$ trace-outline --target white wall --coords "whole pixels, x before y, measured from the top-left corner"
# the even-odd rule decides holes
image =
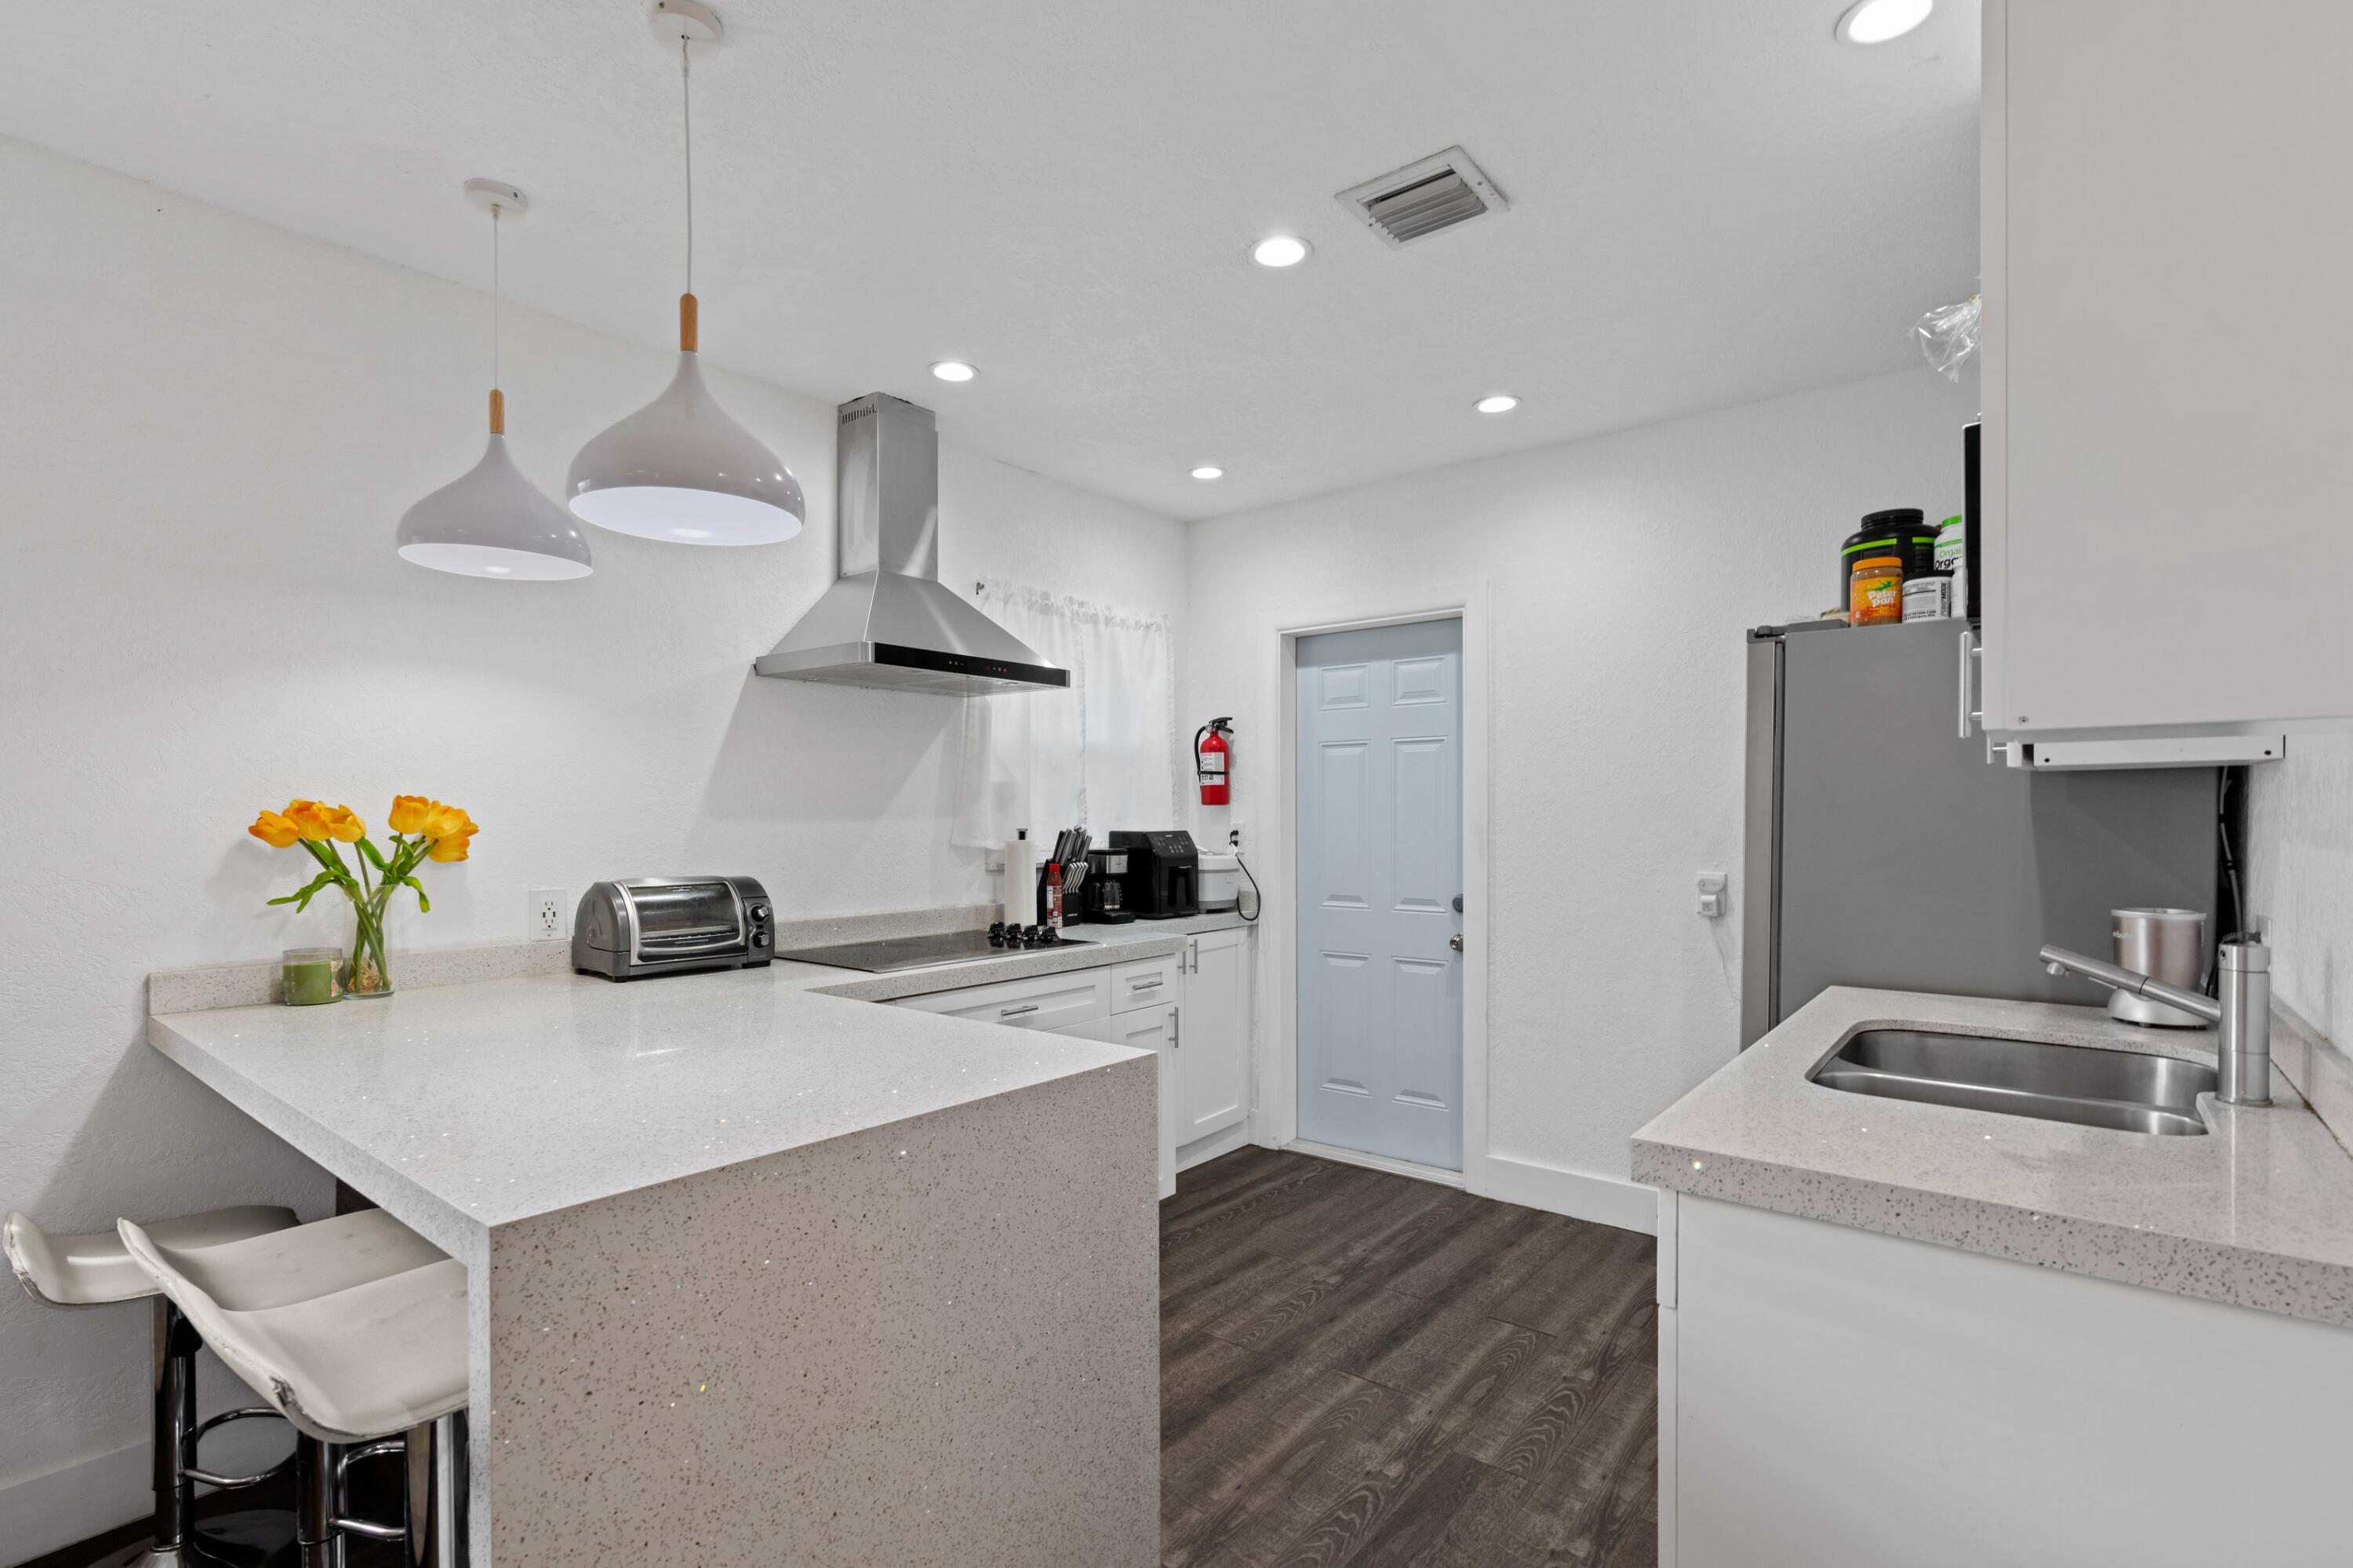
[[[1222,843],[1229,818],[1270,824],[1275,810],[1273,683],[1273,621],[1446,582],[1482,577],[1492,587],[1492,916],[1491,990],[1490,1145],[1498,1191],[1574,1200],[1580,1184],[1558,1171],[1623,1181],[1630,1132],[1730,1057],[1736,1046],[1738,884],[1730,917],[1712,924],[1694,914],[1694,874],[1740,869],[1745,628],[1816,612],[1834,602],[1837,547],[1867,510],[1916,504],[1936,519],[1961,510],[1961,429],[1977,408],[1973,383],[1956,387],[1926,369],[1426,473],[1193,526],[1193,606],[1180,729],[1218,713],[1237,715],[1236,794],[1230,810],[1195,807],[1205,839]],[[1288,878],[1289,866],[1259,863],[1261,878]],[[1623,1213],[1623,1194],[1604,1194],[1603,1212]]]
[[[2286,757],[2277,764],[2250,768],[2244,891],[2250,915],[2271,920],[2274,995],[2339,1046],[2353,1044],[2353,735],[2291,735]]]
[[[14,141],[0,143],[0,738],[7,896],[0,901],[1,1203],[70,1230],[237,1201],[285,1200],[314,1217],[330,1202],[327,1180],[140,1044],[144,972],[342,937],[330,914],[294,919],[262,904],[298,883],[299,862],[244,836],[256,810],[301,794],[349,802],[375,822],[396,790],[458,800],[483,824],[470,864],[428,868],[434,914],[398,916],[395,947],[522,938],[527,889],[666,870],[755,872],[787,917],[979,902],[990,895],[976,857],[948,849],[956,703],[755,678],[748,671],[833,576],[831,405],[725,373],[712,378],[733,412],[777,448],[807,491],[811,527],[787,546],[699,551],[596,533],[596,575],[576,585],[497,584],[423,572],[392,553],[400,511],[477,458],[488,369],[485,296],[191,202]],[[8,1291],[0,1306],[0,1560],[9,1562],[144,1511],[144,1315],[138,1308],[56,1313]],[[1180,525],[948,447],[943,451],[943,577],[953,587],[986,572],[1176,617],[1182,650],[1185,556]],[[515,459],[552,493],[579,442],[663,386],[671,355],[511,310],[504,373]],[[704,341],[723,358],[730,326],[724,285],[705,298]],[[649,336],[673,319],[666,280],[646,281]],[[534,265],[528,219],[508,236],[510,271]]]

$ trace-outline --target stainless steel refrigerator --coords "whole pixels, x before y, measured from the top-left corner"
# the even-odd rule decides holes
[[[2105,957],[2111,949],[2109,910],[2124,906],[2182,906],[2217,914],[2218,774],[2214,768],[2042,772],[1989,761],[1984,739],[1958,735],[1963,620],[1947,620],[1858,629],[1828,622],[1749,633],[1741,1044],[1744,1048],[1828,986],[1841,984],[2088,1004],[2100,997],[2081,981],[2045,975],[2034,957],[2045,941]]]

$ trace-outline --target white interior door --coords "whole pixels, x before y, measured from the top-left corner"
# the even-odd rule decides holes
[[[1299,1137],[1310,1140],[1455,1171],[1461,1165],[1461,620],[1446,620],[1306,637],[1298,640],[1297,1008]]]

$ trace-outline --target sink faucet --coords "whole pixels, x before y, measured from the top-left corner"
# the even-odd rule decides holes
[[[2137,971],[2046,944],[2039,955],[2051,975],[2073,972],[2105,986],[2154,1000],[2207,1020],[2218,1026],[2218,1099],[2232,1105],[2259,1107],[2270,1105],[2270,950],[2263,943],[2226,941],[2218,948],[2219,1000],[2180,989]]]

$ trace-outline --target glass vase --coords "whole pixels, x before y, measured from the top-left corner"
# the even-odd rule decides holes
[[[374,900],[354,904],[355,929],[343,995],[348,999],[390,996],[394,989],[386,955],[385,934],[386,910],[382,903]]]

